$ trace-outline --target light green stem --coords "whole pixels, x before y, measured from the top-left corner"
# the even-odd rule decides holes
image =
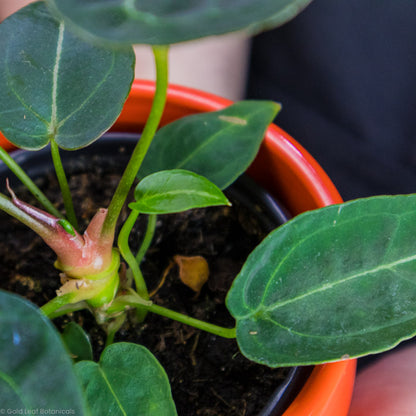
[[[83,301],[76,303],[72,304],[70,303],[60,307],[53,312],[48,314],[48,318],[52,320],[63,315],[65,315],[78,311],[86,309],[90,309],[89,308],[88,304],[84,301]]]
[[[6,151],[0,146],[0,158],[9,168],[14,174],[25,186],[35,197],[43,206],[49,213],[61,219],[63,216],[54,206],[44,194],[36,185],[32,180],[26,173]]]
[[[56,297],[52,299],[40,308],[44,314],[48,317],[53,316],[53,315],[59,308],[63,307],[71,302],[73,298],[74,297],[72,293],[68,293],[68,294],[60,296],[56,296]]]
[[[136,256],[136,261],[139,266],[140,264],[149,248],[154,236],[156,225],[157,215],[153,214],[149,214],[151,215],[148,215],[148,221],[145,235],[143,239],[142,243]]]
[[[147,287],[140,269],[139,265],[130,249],[128,241],[131,231],[139,215],[138,211],[133,210],[123,225],[120,231],[118,238],[118,245],[120,252],[124,259],[126,261],[132,272],[138,294],[144,299],[149,300],[149,295]]]
[[[126,316],[123,312],[123,314],[115,318],[113,322],[110,323],[107,329],[107,336],[105,346],[106,347],[110,345],[114,342],[114,337],[125,321]]]
[[[55,141],[51,139],[51,150],[52,158],[63,198],[67,217],[69,221],[75,229],[79,229],[77,220],[69,187],[68,183],[62,163],[62,161],[59,152],[59,148]]]
[[[157,305],[140,298],[137,294],[130,290],[130,295],[122,296],[115,299],[115,300],[108,310],[109,313],[117,313],[123,311],[126,306],[133,306],[139,309],[145,310],[171,319],[194,327],[224,338],[232,339],[236,338],[236,328],[226,328],[202,321]]]
[[[103,235],[114,233],[117,220],[133,183],[157,129],[162,116],[166,100],[168,81],[168,46],[154,46],[153,50],[156,66],[156,89],[152,107],[140,139],[137,144],[115,192],[108,208],[108,213],[103,228]]]
[[[149,311],[157,314],[177,321],[194,327],[224,338],[228,338],[232,339],[236,338],[236,328],[227,328],[208,323],[188,316],[171,310],[154,304],[145,307]],[[142,304],[141,307],[144,307]]]

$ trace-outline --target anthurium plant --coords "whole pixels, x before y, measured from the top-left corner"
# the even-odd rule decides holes
[[[0,158],[39,201],[39,208],[21,201],[17,192],[7,183],[7,194],[0,194],[0,208],[35,231],[56,254],[57,278],[63,282],[55,297],[40,308],[13,294],[0,291],[0,405],[30,411],[41,408],[74,409],[75,414],[109,414],[166,416],[177,414],[165,372],[151,352],[138,344],[114,343],[114,335],[122,326],[128,310],[136,310],[138,320],[145,320],[149,313],[159,314],[226,338],[235,338],[243,354],[250,360],[272,367],[324,363],[383,351],[414,335],[416,326],[415,299],[416,255],[413,246],[416,196],[385,196],[352,201],[299,215],[267,236],[248,258],[229,291],[226,304],[236,323],[232,328],[217,326],[157,305],[151,299],[140,267],[153,235],[157,216],[202,207],[230,204],[222,191],[246,170],[255,157],[266,130],[281,106],[267,101],[241,101],[221,111],[190,116],[158,129],[166,98],[169,44],[243,29],[251,33],[279,25],[296,16],[311,0],[195,1],[184,0],[148,2],[117,0],[48,0],[30,4],[5,20],[0,26],[0,131],[17,147],[33,151],[49,146],[65,206],[65,213],[60,213],[7,152],[0,148]],[[157,75],[155,96],[151,112],[109,206],[100,208],[85,230],[80,231],[60,153],[61,149],[74,150],[88,146],[109,129],[119,115],[133,82],[135,59],[132,44],[152,44]],[[107,345],[98,363],[93,361],[90,342],[82,329],[73,323],[60,337],[49,320],[82,309],[88,309],[107,332]],[[128,244],[131,231],[140,215],[148,215],[148,228],[138,252],[133,252]],[[116,224],[133,185],[134,201],[129,203],[130,214],[118,232]],[[72,361],[66,349],[76,350],[77,363]]]

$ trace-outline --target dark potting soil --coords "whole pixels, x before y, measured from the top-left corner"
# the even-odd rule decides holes
[[[157,304],[221,326],[231,327],[235,324],[224,305],[225,296],[232,282],[248,255],[269,230],[261,229],[258,219],[237,201],[232,201],[234,206],[192,210],[181,214],[159,216],[154,241],[141,267],[150,291],[158,286],[165,271],[170,267],[165,282],[151,299]],[[271,369],[251,362],[241,355],[235,340],[224,339],[150,313],[144,323],[137,324],[132,314],[116,336],[115,341],[137,342],[147,347],[154,353],[165,369],[170,380],[174,399],[180,416],[240,416],[257,415],[288,371],[284,369]],[[51,299],[60,285],[57,270],[52,266],[56,256],[34,233],[2,212],[0,216],[0,264],[1,288],[24,296],[39,306]],[[92,172],[71,174],[69,180],[82,230],[99,207],[107,206],[120,176],[102,168],[103,164],[97,160],[87,164]],[[198,296],[179,280],[177,266],[169,267],[176,254],[187,256],[201,255],[207,260],[210,270],[209,279]],[[60,329],[69,321],[74,321],[82,325],[90,335],[97,360],[102,351],[105,341],[105,333],[95,322],[89,312],[77,312],[54,321]],[[36,181],[51,200],[56,201],[57,184],[54,175]],[[136,226],[131,243],[133,249],[138,247],[146,222],[144,215]],[[20,198],[33,203],[33,198],[22,189],[15,189]],[[62,200],[55,204],[62,210]]]

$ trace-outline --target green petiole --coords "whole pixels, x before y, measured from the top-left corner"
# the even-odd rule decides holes
[[[71,292],[67,294],[62,296],[56,296],[56,297],[52,299],[40,308],[44,314],[48,317],[54,316],[55,318],[54,314],[57,310],[71,303],[72,300],[74,296]]]
[[[75,229],[79,229],[77,220],[69,187],[67,179],[63,167],[61,158],[59,152],[59,148],[55,141],[51,139],[51,153],[53,162],[63,198],[67,217],[69,221],[74,227]]]
[[[135,257],[131,251],[129,246],[128,239],[132,229],[139,215],[138,211],[133,210],[123,225],[118,237],[118,245],[120,252],[124,259],[127,263],[133,275],[137,291],[140,297],[147,300],[149,299],[149,293],[138,263]]]
[[[162,116],[167,96],[168,78],[168,46],[154,46],[153,50],[156,66],[156,90],[151,110],[140,139],[137,144],[133,152],[108,208],[108,214],[103,227],[103,234],[113,233],[115,229],[116,223],[127,196],[133,184],[140,167],[158,127]]]
[[[138,294],[131,290],[129,295],[117,297],[108,310],[109,313],[117,313],[123,311],[126,306],[133,306],[139,309],[145,310],[168,318],[202,330],[224,338],[232,339],[236,338],[236,328],[227,328],[215,325],[171,310],[144,300]]]
[[[157,215],[153,214],[149,214],[151,215],[148,215],[148,221],[145,235],[143,239],[142,243],[136,256],[136,261],[139,266],[140,264],[149,248],[154,236],[156,225]]]
[[[14,174],[27,188],[43,206],[49,213],[61,219],[63,216],[55,207],[42,191],[40,190],[32,180],[26,173],[6,151],[0,146],[0,160],[2,160]]]

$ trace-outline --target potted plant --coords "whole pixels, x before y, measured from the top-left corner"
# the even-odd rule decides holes
[[[2,158],[51,213],[37,210],[20,200],[9,186],[10,197],[0,195],[0,208],[39,233],[58,255],[56,266],[63,274],[63,284],[58,294],[41,308],[43,314],[51,318],[83,308],[90,309],[107,330],[109,342],[123,323],[128,309],[137,311],[139,321],[149,312],[164,314],[222,336],[236,338],[242,353],[252,360],[272,367],[337,362],[316,367],[294,404],[286,411],[287,415],[310,410],[311,401],[317,400],[318,411],[346,414],[354,365],[350,358],[387,349],[413,334],[412,289],[412,208],[414,196],[382,197],[359,200],[311,211],[298,216],[269,235],[249,257],[227,295],[227,306],[237,323],[236,328],[222,328],[165,310],[151,301],[140,271],[140,262],[131,252],[127,238],[139,213],[156,214],[186,210],[193,207],[229,203],[221,191],[252,163],[267,125],[275,118],[276,104],[262,102],[235,104],[215,113],[181,119],[156,133],[167,92],[166,47],[154,46],[158,77],[151,109],[137,147],[108,209],[99,210],[83,235],[79,233],[58,148],[73,149],[86,146],[113,124],[131,88],[133,59],[130,44],[136,41],[135,19],[143,20],[138,32],[149,43],[162,44],[249,26],[258,30],[259,21],[276,24],[292,16],[302,2],[270,2],[270,8],[256,6],[245,15],[231,11],[222,16],[233,24],[224,28],[219,9],[194,8],[183,15],[174,12],[171,20],[162,17],[172,11],[166,4],[158,4],[153,12],[162,12],[159,20],[151,10],[136,11],[133,3],[90,3],[50,0],[53,13],[41,2],[27,7],[1,24],[0,41],[4,54],[1,60],[0,84],[3,94],[0,100],[0,127],[6,137],[19,147],[37,149],[49,143],[65,203],[65,219],[4,151]],[[11,359],[3,373],[6,386],[1,401],[11,407],[18,401],[29,410],[40,396],[37,387],[46,388],[49,393],[40,395],[53,407],[84,410],[84,393],[90,408],[101,414],[103,405],[128,414],[176,414],[165,373],[147,349],[124,343],[109,345],[98,364],[87,360],[75,365],[85,390],[83,394],[68,357],[54,332],[39,311],[19,298],[2,293],[2,316],[4,324],[2,353]],[[307,153],[276,128],[272,127],[250,172],[256,180],[266,173],[263,184],[281,195],[294,214],[341,201],[331,183]],[[164,122],[202,110],[216,110],[231,103],[204,95],[191,107],[175,102],[179,90],[184,100],[193,100],[191,91],[172,88]],[[242,156],[232,148],[226,173],[218,170],[218,157],[226,151],[216,141],[214,150],[195,157],[189,137],[205,137],[204,146],[226,129],[227,139],[236,146],[247,140]],[[115,127],[119,130],[140,128],[144,120],[132,115],[140,105],[149,108],[142,99],[153,94],[153,84],[133,84],[132,93]],[[118,250],[113,248],[116,221],[137,173],[139,180],[130,214],[118,236]],[[124,47],[97,46],[92,40],[109,35],[112,42],[122,42]],[[120,252],[132,277],[120,281]],[[63,362],[57,373],[45,367],[45,353],[48,360]],[[341,383],[346,389],[346,401],[334,408],[334,398],[339,398]],[[313,396],[321,389],[331,392],[328,404]],[[280,162],[274,171],[267,170],[272,161]],[[89,20],[89,13],[99,13],[99,18]],[[110,92],[111,101],[98,99]],[[328,374],[336,376],[328,388]],[[90,104],[99,104],[99,111],[91,110]],[[13,357],[25,365],[15,367]],[[33,337],[35,327],[42,335]],[[28,339],[33,350],[28,356]],[[247,139],[245,129],[253,129]],[[207,161],[216,162],[206,169]],[[151,410],[137,410],[139,405]],[[195,15],[202,11],[201,21]],[[305,171],[316,177],[305,177]]]

